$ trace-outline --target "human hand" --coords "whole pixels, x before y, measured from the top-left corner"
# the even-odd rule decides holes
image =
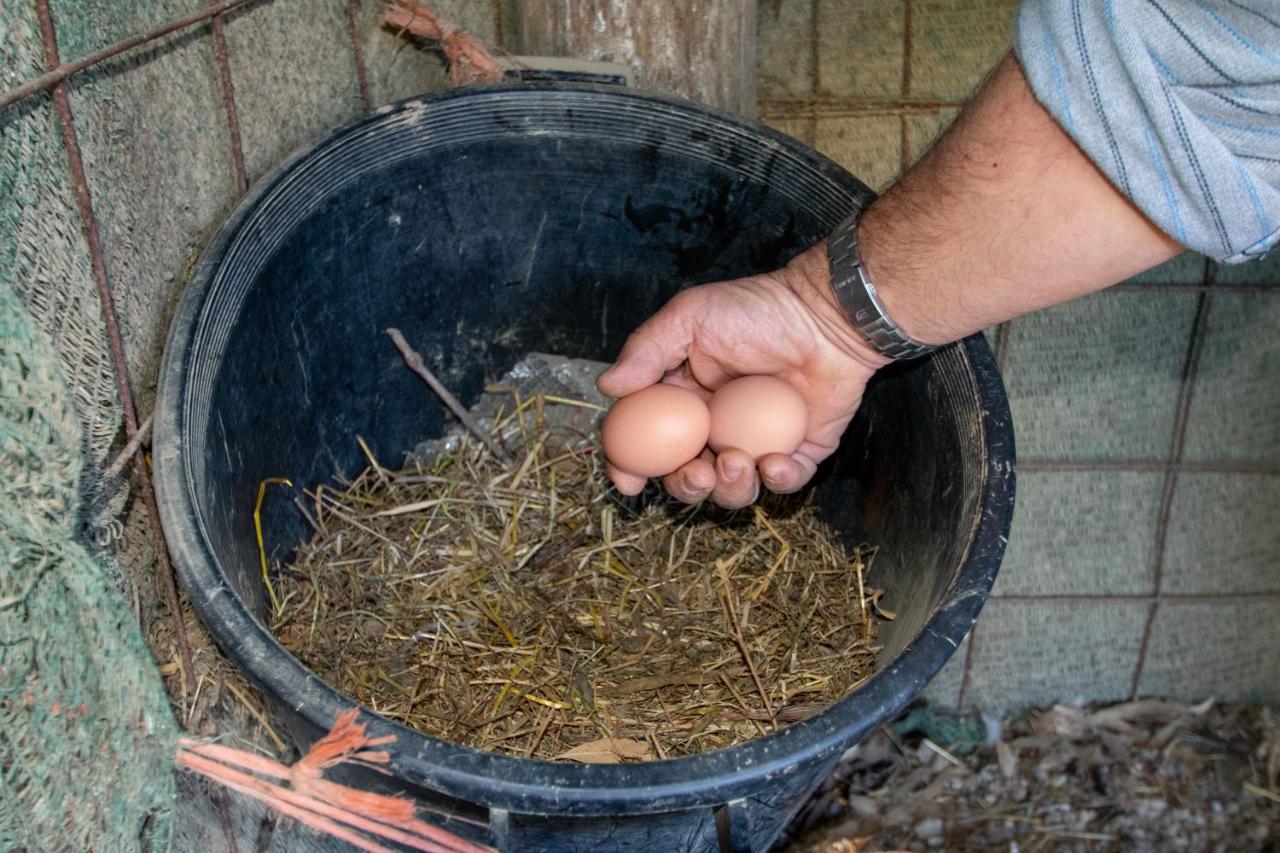
[[[813,475],[819,462],[832,454],[860,402],[868,379],[890,360],[878,354],[852,330],[830,288],[825,244],[820,244],[796,257],[787,267],[773,273],[693,287],[678,294],[630,336],[615,364],[599,376],[597,384],[603,394],[620,398],[660,381],[687,387],[706,398],[727,381],[744,375],[767,374],[788,382],[801,394],[809,409],[809,429],[804,441],[794,454],[770,454],[756,461],[743,451],[730,449],[717,456],[708,449],[662,481],[669,494],[691,504],[709,496],[719,505],[731,508],[746,506],[757,498],[761,482],[774,493],[797,492]],[[609,476],[622,494],[638,494],[644,487],[646,479],[609,467]]]

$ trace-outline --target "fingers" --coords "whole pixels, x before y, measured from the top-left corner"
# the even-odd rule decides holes
[[[646,478],[624,472],[610,464],[606,466],[608,475],[619,493],[628,496],[639,494],[644,489],[647,482]]]
[[[759,494],[759,483],[753,458],[742,450],[727,449],[715,458],[716,485],[711,492],[711,499],[720,506],[731,509],[743,508],[755,501]]]
[[[661,380],[664,374],[680,365],[686,358],[692,338],[693,314],[688,297],[677,295],[636,330],[628,339],[615,363],[597,378],[597,387],[603,394],[617,398],[633,393]]]
[[[772,454],[762,458],[757,465],[746,452],[730,449],[717,456],[705,449],[700,456],[663,478],[663,486],[670,495],[685,503],[697,503],[710,497],[715,504],[734,510],[750,505],[759,497],[761,482],[772,492],[786,494],[798,491],[811,479],[816,470],[816,461],[802,454],[787,455]],[[619,492],[625,495],[634,495],[643,490],[646,480],[609,466],[608,473]]]
[[[798,491],[812,478],[816,470],[816,462],[807,456],[798,453],[793,455],[770,454],[760,459],[758,465],[761,479],[767,489],[775,493],[788,494]]]
[[[664,488],[674,497],[686,503],[697,503],[709,497],[717,504],[723,507],[733,509],[744,507],[755,501],[759,493],[759,484],[754,463],[751,457],[743,451],[729,449],[717,457],[707,449],[699,457],[663,479]]]
[[[742,508],[752,503],[759,497],[761,482],[772,492],[783,494],[799,491],[812,477],[816,469],[816,461],[802,454],[787,455],[773,454],[762,458],[757,466],[746,452],[730,449],[717,456],[707,450],[699,457],[663,479],[663,486],[670,495],[685,503],[696,503],[708,498],[718,505],[730,509]]]
[[[714,456],[705,449],[700,456],[663,478],[663,485],[667,492],[684,503],[697,503],[709,496],[716,483],[717,477],[714,465]]]
[[[663,479],[664,488],[674,497],[686,503],[697,503],[709,497],[717,504],[723,507],[733,509],[744,507],[755,501],[759,493],[759,484],[754,463],[751,457],[743,451],[730,449],[717,456],[706,450],[697,458]]]

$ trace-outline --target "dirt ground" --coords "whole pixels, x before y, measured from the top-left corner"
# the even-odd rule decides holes
[[[1154,699],[1109,706],[1060,707],[1018,714],[1008,719],[951,717],[921,707],[850,751],[799,817],[781,848],[791,853],[864,853],[899,850],[1122,851],[1280,851],[1280,705],[1186,705]]]

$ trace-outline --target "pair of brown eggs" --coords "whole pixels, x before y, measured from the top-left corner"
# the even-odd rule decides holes
[[[666,476],[698,456],[706,446],[717,454],[731,448],[742,450],[756,459],[772,453],[791,454],[798,449],[808,431],[808,409],[802,397],[790,384],[771,376],[755,375],[734,379],[720,388],[705,402],[699,395],[683,387],[659,383],[616,401],[601,426],[605,455],[615,467],[627,473],[643,477]]]

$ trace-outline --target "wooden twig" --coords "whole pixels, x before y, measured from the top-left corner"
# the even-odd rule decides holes
[[[129,463],[132,458],[149,436],[153,425],[154,414],[148,416],[105,470],[104,479],[109,481],[120,474]]]
[[[420,354],[411,347],[398,329],[389,327],[386,331],[403,357],[406,365],[424,381],[466,428],[470,432],[485,445],[494,456],[506,466],[510,467],[512,462],[509,456],[501,447],[489,432],[482,427],[426,366]]]

